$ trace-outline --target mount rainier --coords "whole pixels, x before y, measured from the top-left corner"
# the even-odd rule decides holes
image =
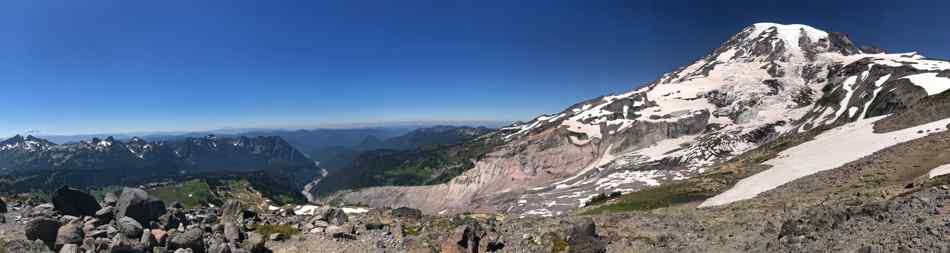
[[[475,167],[447,183],[431,186],[370,188],[338,195],[343,200],[375,206],[413,206],[429,213],[456,213],[468,211],[503,211],[530,215],[553,216],[584,206],[594,196],[615,192],[628,193],[701,175],[717,165],[783,136],[804,133],[818,133],[837,128],[867,128],[883,116],[905,111],[921,101],[950,89],[950,62],[926,58],[914,52],[893,54],[869,47],[857,47],[845,34],[826,32],[809,26],[758,23],[743,29],[709,54],[690,64],[663,75],[653,82],[625,93],[605,96],[578,103],[556,114],[543,115],[527,122],[518,123],[483,137],[500,139],[505,142],[474,161]],[[891,137],[892,141],[877,143],[870,148],[806,170],[765,180],[771,182],[754,190],[737,190],[745,193],[741,198],[717,197],[704,205],[718,205],[753,196],[757,193],[817,171],[830,169],[884,147],[919,137],[915,129],[898,137],[884,134],[880,138]],[[872,139],[883,131],[875,130],[862,135]],[[945,128],[930,127],[938,132]]]

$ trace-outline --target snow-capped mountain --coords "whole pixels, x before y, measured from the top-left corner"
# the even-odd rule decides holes
[[[0,151],[15,150],[23,151],[27,152],[47,150],[48,149],[55,144],[44,139],[38,138],[31,135],[24,136],[20,135],[17,135],[9,139],[0,142]]]
[[[691,177],[703,172],[712,165],[754,148],[783,134],[810,130],[821,131],[852,122],[904,110],[923,98],[943,92],[950,87],[950,62],[927,59],[915,53],[889,54],[876,50],[862,50],[843,34],[826,32],[804,25],[758,23],[743,29],[709,54],[688,65],[663,75],[652,83],[625,93],[606,96],[578,103],[557,114],[546,115],[502,129],[496,134],[507,142],[476,161],[476,166],[447,184],[421,187],[387,187],[367,189],[345,195],[343,199],[380,206],[411,205],[432,213],[477,210],[504,210],[526,214],[553,215],[580,206],[594,195],[618,191],[629,192]]]
[[[111,137],[103,139],[96,138],[72,144],[57,145],[39,138],[16,136],[0,143],[0,176],[10,176],[29,179],[32,175],[61,175],[56,178],[50,178],[37,185],[12,186],[17,189],[27,188],[58,187],[57,183],[68,183],[75,186],[115,184],[154,177],[163,177],[209,173],[234,172],[247,172],[263,170],[285,170],[298,176],[291,184],[301,187],[320,175],[320,169],[308,158],[279,137],[250,137],[221,138],[212,135],[199,138],[190,138],[174,141],[149,142],[137,137],[122,142]]]

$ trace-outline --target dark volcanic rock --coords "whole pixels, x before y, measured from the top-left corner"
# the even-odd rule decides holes
[[[25,231],[26,238],[31,241],[38,240],[42,241],[49,246],[53,246],[56,240],[58,230],[61,225],[59,221],[49,218],[42,217],[30,221],[26,224]]]
[[[164,203],[160,200],[150,196],[142,189],[130,188],[124,188],[117,203],[117,207],[116,218],[130,217],[141,223],[147,223],[151,221],[157,221],[159,217],[167,212]]]
[[[169,209],[167,213],[159,217],[159,223],[163,228],[167,230],[177,228],[182,224],[187,225],[187,219],[185,213],[178,209]]]
[[[861,46],[860,49],[863,53],[871,54],[875,54],[886,53],[886,50],[883,49],[875,46],[864,45],[866,46]]]
[[[52,202],[55,210],[65,215],[80,216],[93,216],[101,207],[93,196],[87,193],[64,186],[53,193],[52,198]]]
[[[114,219],[115,208],[111,206],[106,206],[101,209],[94,214],[95,217],[102,220],[108,221],[112,220],[113,217]]]

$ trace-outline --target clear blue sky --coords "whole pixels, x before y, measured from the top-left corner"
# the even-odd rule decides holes
[[[581,100],[632,89],[707,53],[742,28],[755,22],[804,23],[824,30],[847,32],[857,43],[874,45],[893,51],[916,50],[929,57],[950,58],[949,5],[944,1],[796,1],[751,1],[720,5],[710,1],[428,1],[231,1],[130,1],[73,1],[17,0],[0,2],[0,106],[3,110],[0,136],[34,130],[48,134],[207,129],[225,127],[302,127],[341,123],[431,120],[527,120],[540,113],[553,113]]]

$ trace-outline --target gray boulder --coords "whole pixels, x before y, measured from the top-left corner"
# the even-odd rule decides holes
[[[169,249],[189,249],[195,252],[200,253],[204,252],[203,230],[199,228],[193,228],[181,233],[177,233],[172,236],[168,242]]]
[[[340,225],[344,224],[348,221],[348,217],[346,213],[342,209],[338,208],[330,208],[325,211],[322,219],[332,225]]]
[[[52,198],[52,203],[55,211],[57,211],[64,215],[81,216],[93,216],[101,207],[93,196],[87,193],[64,186],[53,193]]]
[[[58,248],[68,244],[72,244],[76,245],[81,244],[84,237],[84,233],[82,229],[83,225],[82,220],[76,219],[60,227],[57,232],[55,243],[56,247]]]
[[[592,253],[606,252],[606,248],[607,244],[605,240],[597,235],[596,230],[596,226],[591,218],[587,217],[572,225],[571,229],[568,232],[568,236],[567,241],[572,252],[594,252]]]
[[[130,217],[141,223],[147,223],[151,221],[157,221],[159,217],[167,212],[165,205],[162,201],[154,197],[148,195],[144,190],[135,188],[124,188],[116,204],[116,218]]]
[[[142,224],[135,220],[129,217],[123,217],[117,220],[117,225],[120,232],[128,238],[140,238],[143,231]]]

